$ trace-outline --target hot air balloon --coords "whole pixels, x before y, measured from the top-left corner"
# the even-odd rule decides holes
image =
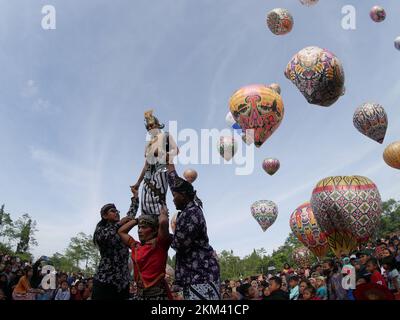
[[[288,64],[285,71],[285,75],[300,91],[309,103],[326,107],[330,106],[337,101],[340,96],[344,94],[344,71],[341,63],[335,55],[327,50],[313,46],[304,48],[296,54]]]
[[[278,208],[276,204],[272,201],[266,200],[261,200],[253,203],[251,207],[251,212],[253,216],[259,224],[264,232],[274,223],[277,217],[278,213]]]
[[[348,254],[356,248],[358,244],[365,242],[374,234],[378,225],[382,211],[382,206],[380,194],[375,184],[368,178],[360,176],[334,176],[320,180],[312,192],[311,204],[317,223],[326,234],[328,239],[328,244],[337,257],[341,257],[342,254]]]
[[[191,169],[186,169],[183,174],[184,178],[189,182],[192,183],[197,179],[198,175],[196,171],[197,170]]]
[[[306,202],[301,205],[294,211],[290,217],[289,223],[292,231],[298,239],[301,242],[320,259],[324,257],[328,253],[329,247],[326,235],[320,228],[314,215],[312,209],[310,202]]]
[[[396,38],[394,42],[394,45],[397,50],[400,50],[400,36]]]
[[[287,9],[280,8],[276,8],[272,10],[267,14],[267,25],[271,32],[276,35],[284,35],[288,33],[292,30],[294,22],[293,16],[290,13]]]
[[[279,126],[284,116],[284,106],[281,96],[267,86],[258,84],[259,85],[250,85],[237,90],[231,97],[229,103],[231,113],[244,132],[250,129],[254,129],[254,143],[256,147],[260,147],[273,133]]]
[[[308,6],[312,6],[318,3],[319,0],[300,0],[300,3],[303,5]]]
[[[400,141],[396,141],[388,145],[385,149],[383,155],[384,161],[390,166],[397,169],[400,169]]]
[[[221,136],[218,145],[218,149],[221,156],[227,161],[231,160],[235,154],[237,150],[237,144],[233,136]]]
[[[354,114],[353,119],[353,123],[357,130],[368,137],[380,143],[383,143],[387,128],[388,124],[388,119],[386,113],[384,109],[381,105],[374,103],[365,103],[358,108],[357,108]]]
[[[272,175],[276,173],[279,169],[280,167],[280,163],[278,159],[270,158],[268,158],[264,160],[262,164],[263,169],[270,175]]]
[[[305,247],[300,247],[293,250],[293,257],[292,257],[296,264],[301,267],[304,268],[311,266],[312,262],[311,260],[312,258],[311,252]]]
[[[281,94],[281,90],[280,85],[276,83],[273,83],[269,85],[269,89],[270,88],[279,94]]]
[[[370,16],[373,21],[378,23],[384,21],[386,17],[386,13],[383,7],[379,6],[375,6],[371,8],[370,12]]]

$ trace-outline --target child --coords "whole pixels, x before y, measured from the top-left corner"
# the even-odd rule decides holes
[[[316,290],[313,286],[309,286],[305,288],[303,292],[303,300],[322,300],[321,298],[316,295]]]
[[[385,286],[386,288],[387,286],[385,280],[382,275],[380,271],[380,267],[378,265],[377,259],[373,258],[372,258],[368,260],[366,266],[367,271],[371,274],[370,278],[370,282]]]
[[[297,275],[292,275],[289,280],[290,290],[290,300],[298,300],[299,294],[299,287],[298,282],[299,284],[299,279]]]
[[[316,285],[317,289],[316,292],[316,296],[320,298],[322,300],[327,300],[328,296],[327,289],[325,281],[325,278],[322,276],[320,276],[316,278]]]
[[[68,282],[65,280],[61,282],[61,286],[58,290],[57,292],[54,300],[70,300],[70,294]]]

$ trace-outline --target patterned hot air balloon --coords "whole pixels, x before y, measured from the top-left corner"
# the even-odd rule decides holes
[[[298,266],[304,268],[311,266],[312,263],[311,258],[312,260],[312,255],[310,251],[310,250],[305,247],[300,247],[293,250],[293,259]]]
[[[231,160],[235,154],[237,150],[237,144],[233,136],[221,136],[218,145],[218,149],[221,156],[227,161]]]
[[[260,147],[273,133],[279,126],[284,116],[284,106],[281,96],[276,92],[265,85],[249,85],[238,90],[232,95],[229,102],[230,110],[234,118],[244,132],[253,129],[254,131],[254,143],[256,147]]]
[[[276,173],[279,169],[280,167],[280,163],[278,159],[272,158],[268,158],[264,160],[262,164],[263,169],[270,175],[272,175]]]
[[[383,7],[379,6],[375,6],[371,8],[370,12],[370,16],[373,21],[378,23],[384,21],[386,17],[386,13]]]
[[[381,105],[374,103],[365,103],[358,108],[357,108],[354,114],[353,119],[353,123],[357,130],[368,137],[380,143],[383,143],[387,128],[388,124],[388,119],[386,113],[384,109]]]
[[[394,45],[397,50],[400,50],[400,36],[396,38],[394,42]]]
[[[261,200],[253,203],[251,207],[251,211],[252,215],[261,227],[264,232],[274,223],[277,217],[278,213],[278,208],[276,204],[272,201],[266,200]]]
[[[384,161],[390,166],[397,169],[400,169],[400,141],[396,141],[388,145],[385,149],[383,155]]]
[[[318,3],[319,0],[300,0],[301,4],[307,6],[312,6]]]
[[[287,9],[280,8],[276,8],[267,13],[267,25],[271,32],[276,35],[284,35],[288,33],[292,30],[294,24],[294,20],[293,17]]]
[[[328,107],[337,101],[340,96],[344,94],[344,71],[341,63],[337,57],[327,50],[316,47],[307,47],[297,53],[288,64],[285,71],[285,75],[300,91],[310,104],[313,104]]]
[[[281,90],[280,85],[276,83],[273,83],[269,85],[269,89],[270,88],[279,94],[281,94]]]
[[[320,259],[324,257],[328,253],[329,247],[326,235],[320,228],[314,215],[312,209],[310,202],[306,202],[300,206],[294,211],[290,217],[289,223],[292,231],[299,240],[301,242]]]
[[[347,255],[356,248],[359,243],[367,242],[370,237],[374,234],[378,225],[382,211],[382,206],[380,194],[376,186],[370,179],[360,176],[336,176],[323,179],[317,184],[312,193],[311,204],[314,214],[319,225],[326,234],[328,238],[328,242],[330,247],[338,258],[343,254]]]

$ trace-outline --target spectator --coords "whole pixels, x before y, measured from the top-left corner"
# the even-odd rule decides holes
[[[346,290],[342,286],[342,277],[341,273],[337,269],[336,265],[332,259],[324,260],[323,266],[323,270],[324,274],[327,278],[327,282],[328,298],[330,300],[347,300],[347,294]]]
[[[269,283],[269,295],[264,297],[264,300],[289,300],[289,296],[287,292],[286,292],[281,289],[282,285],[282,279],[279,277],[273,276],[275,277],[270,278]]]
[[[70,300],[70,294],[68,282],[65,280],[63,281],[62,281],[59,289],[58,289],[54,300]]]
[[[298,300],[299,294],[299,277],[296,275],[292,275],[289,279],[290,292],[289,296],[290,300]]]

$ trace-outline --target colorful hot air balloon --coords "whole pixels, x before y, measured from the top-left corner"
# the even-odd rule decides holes
[[[385,149],[383,155],[384,161],[390,166],[397,169],[400,169],[400,141],[396,141],[388,145]]]
[[[271,32],[276,35],[284,35],[288,33],[292,30],[294,22],[293,16],[290,13],[287,9],[280,8],[276,8],[272,10],[267,14],[267,25]]]
[[[269,85],[269,89],[270,88],[279,94],[281,94],[281,90],[280,85],[276,83],[273,83]]]
[[[300,0],[300,3],[303,5],[308,6],[312,6],[318,3],[319,0]]]
[[[386,113],[384,109],[381,105],[374,103],[365,103],[358,108],[357,108],[354,114],[353,119],[353,123],[357,130],[368,137],[380,143],[383,143],[387,128],[388,124],[388,119]]]
[[[311,260],[312,256],[310,250],[305,247],[300,247],[293,250],[293,257],[292,257],[296,264],[301,267],[304,268],[311,266],[312,262]]]
[[[375,6],[371,8],[370,12],[370,16],[373,21],[378,23],[384,21],[386,17],[386,13],[383,7],[379,6]]]
[[[289,222],[291,230],[299,240],[301,242],[320,259],[324,257],[328,253],[329,247],[326,235],[320,228],[314,215],[312,209],[310,202],[305,202],[300,206],[291,214]]]
[[[218,149],[221,156],[227,161],[231,160],[235,154],[237,150],[237,144],[233,136],[221,136],[218,145]]]
[[[276,92],[265,85],[249,85],[238,90],[232,95],[229,102],[230,110],[235,120],[239,124],[243,131],[254,129],[254,143],[256,147],[260,147],[273,133],[279,126],[284,116],[284,106],[281,96]]]
[[[251,207],[251,212],[253,216],[259,224],[264,232],[274,223],[277,217],[278,213],[278,208],[276,204],[272,201],[266,200],[261,200],[253,203]]]
[[[288,64],[285,71],[285,75],[300,91],[310,104],[313,104],[328,107],[337,101],[340,96],[344,94],[344,71],[341,63],[335,55],[327,50],[315,47],[306,47],[297,53]]]
[[[263,169],[270,175],[272,175],[276,173],[279,169],[280,167],[280,163],[278,159],[270,158],[268,158],[264,160],[262,164]]]
[[[317,184],[312,193],[311,204],[315,217],[321,229],[326,233],[331,250],[339,257],[343,254],[347,255],[356,248],[359,243],[366,242],[375,232],[379,224],[380,217],[382,212],[382,206],[380,194],[376,186],[370,179],[360,176],[335,176],[323,179]]]
[[[400,50],[400,36],[396,38],[394,42],[394,45],[397,50]]]

